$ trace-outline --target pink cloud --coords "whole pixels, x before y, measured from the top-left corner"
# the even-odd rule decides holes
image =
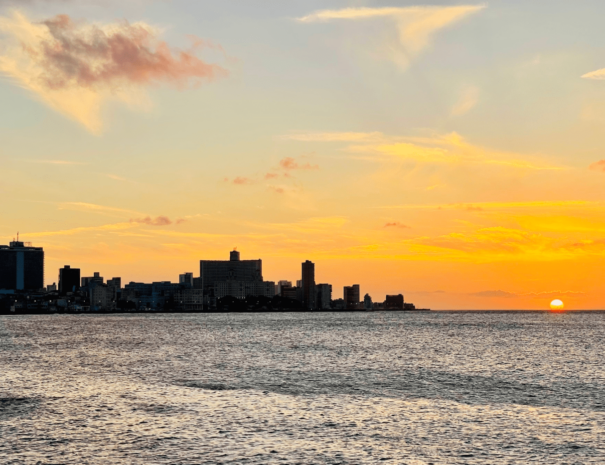
[[[280,194],[284,194],[286,193],[286,189],[282,187],[278,186],[270,186],[268,187],[276,193]]]
[[[249,185],[254,183],[255,182],[250,179],[245,177],[236,177],[232,182],[237,185]]]
[[[594,163],[589,166],[589,169],[595,171],[605,172],[605,160],[601,160],[599,161]]]
[[[309,163],[299,164],[294,158],[290,157],[286,157],[280,161],[280,167],[285,170],[314,170],[319,169],[319,165],[312,165]]]
[[[385,228],[390,227],[396,227],[400,228],[411,229],[411,227],[406,225],[399,222],[389,222],[384,225]]]
[[[41,65],[44,72],[39,78],[49,89],[59,89],[75,86],[81,87],[106,86],[113,86],[123,82],[143,85],[158,82],[167,82],[183,88],[190,80],[212,79],[227,73],[219,66],[205,63],[191,51],[172,51],[166,42],[157,39],[153,30],[141,24],[130,24],[125,21],[106,31],[94,25],[88,26],[81,22],[74,22],[68,15],[60,15],[41,23],[47,26],[53,40],[41,42],[40,47],[32,48],[23,43],[24,49],[34,61]]]
[[[109,100],[123,101],[132,107],[150,108],[150,101],[145,91],[152,85],[166,84],[182,89],[226,76],[228,72],[219,65],[207,63],[197,55],[201,47],[219,48],[214,44],[195,38],[189,50],[174,49],[160,38],[160,31],[152,26],[143,22],[131,23],[123,21],[108,24],[92,23],[74,20],[67,15],[59,15],[41,22],[33,21],[21,12],[15,11],[9,16],[0,16],[0,29],[3,45],[0,55],[0,73],[11,77],[21,86],[31,91],[52,108],[81,123],[94,133],[100,133],[103,126],[101,118],[103,104]]]
[[[164,216],[159,216],[155,218],[148,216],[144,218],[133,219],[129,220],[133,223],[137,223],[144,224],[151,226],[167,226],[172,224],[172,221],[168,217]]]

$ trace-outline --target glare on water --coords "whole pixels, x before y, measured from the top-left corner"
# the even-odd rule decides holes
[[[377,313],[72,316],[0,317],[0,463],[269,463],[375,463],[379,461],[414,464],[443,463],[605,463],[601,441],[605,426],[605,401],[602,341],[605,334],[605,314],[470,313]]]

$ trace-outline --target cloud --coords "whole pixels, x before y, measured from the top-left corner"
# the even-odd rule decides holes
[[[297,162],[294,158],[290,157],[286,157],[279,162],[280,168],[281,168],[287,171],[294,170],[315,170],[319,169],[319,165],[312,165],[309,163],[302,163]]]
[[[217,65],[204,62],[196,54],[200,44],[196,42],[190,51],[172,50],[166,42],[159,39],[159,31],[146,23],[140,22],[131,24],[125,21],[111,24],[94,24],[72,20],[68,15],[60,15],[39,23],[34,23],[22,13],[14,12],[10,17],[0,17],[0,33],[6,37],[5,45],[0,53],[0,72],[13,78],[20,86],[31,91],[52,108],[81,123],[91,131],[97,133],[102,129],[101,110],[105,101],[114,100],[140,106],[147,100],[145,89],[152,85],[165,83],[181,89],[227,75],[226,71]]]
[[[280,136],[279,138],[285,140],[290,140],[310,142],[365,142],[379,140],[383,138],[383,134],[379,132],[366,133],[346,132],[335,132],[331,133],[298,133]]]
[[[70,210],[90,212],[100,213],[105,214],[109,214],[121,216],[125,215],[140,214],[132,210],[125,209],[105,206],[94,204],[79,202],[64,202],[59,204],[59,210]]]
[[[518,154],[505,153],[473,145],[465,140],[461,135],[455,132],[429,137],[410,137],[388,136],[378,132],[370,133],[318,133],[302,134],[291,136],[281,136],[304,142],[319,142],[328,141],[353,143],[346,148],[347,152],[373,154],[376,161],[389,161],[406,160],[418,163],[433,164],[470,164],[499,165],[504,167],[529,170],[562,170],[562,167],[540,163],[536,163],[520,158]]]
[[[469,294],[469,295],[477,297],[494,298],[492,297],[503,298],[510,298],[517,297],[517,294],[516,294],[509,292],[498,290],[494,290],[496,291],[485,291],[473,293]]]
[[[582,75],[581,77],[585,79],[600,80],[605,80],[605,68],[604,68]]]
[[[428,6],[373,8],[348,8],[337,10],[322,10],[300,18],[299,21],[303,23],[324,22],[336,20],[352,20],[357,21],[381,18],[387,18],[394,22],[398,31],[397,43],[389,46],[391,59],[403,69],[407,68],[413,59],[430,46],[432,36],[440,30],[457,22],[485,8],[485,5],[461,5],[448,7]]]
[[[155,218],[148,216],[143,218],[133,219],[129,220],[133,223],[137,223],[144,224],[151,226],[167,226],[173,223],[168,217],[164,216],[159,216]]]
[[[601,160],[599,161],[594,163],[589,166],[589,169],[594,171],[605,172],[605,160]]]
[[[561,297],[567,295],[584,295],[584,292],[574,291],[550,291],[530,292],[520,293],[510,292],[499,290],[493,291],[485,291],[473,293],[469,293],[470,296],[488,298],[505,298],[528,297]]]
[[[474,87],[468,87],[462,94],[457,102],[452,109],[451,114],[453,116],[461,116],[467,113],[476,106],[479,100],[479,96],[480,92],[478,88]]]
[[[254,181],[248,178],[244,177],[237,177],[233,179],[232,183],[236,185],[247,185],[254,184]]]
[[[268,185],[269,189],[278,194],[284,194],[287,192],[287,188],[284,186],[280,186]]]
[[[411,229],[411,227],[406,225],[399,222],[387,222],[384,226],[385,228],[394,227],[400,228]]]
[[[395,209],[456,209],[470,211],[499,210],[534,209],[557,209],[564,208],[576,210],[580,208],[593,208],[601,206],[602,202],[590,201],[523,201],[521,202],[479,202],[472,204],[442,204],[420,205],[404,205],[384,206],[378,208]]]

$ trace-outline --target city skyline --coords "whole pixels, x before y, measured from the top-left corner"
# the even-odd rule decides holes
[[[67,264],[144,283],[190,271],[195,258],[222,259],[222,251],[236,247],[266,260],[264,274],[270,280],[299,277],[300,263],[309,258],[318,264],[316,282],[331,282],[336,290],[360,281],[371,296],[383,296],[402,288],[412,301],[434,309],[547,309],[552,299],[562,299],[568,309],[602,309],[605,294],[599,278],[605,257],[605,194],[602,126],[605,119],[604,42],[599,21],[605,5],[594,0],[582,0],[573,6],[545,1],[496,0],[491,2],[327,1],[194,0],[117,2],[107,1],[0,0],[0,171],[0,235],[7,243],[19,229],[23,237],[45,248],[48,270]]]

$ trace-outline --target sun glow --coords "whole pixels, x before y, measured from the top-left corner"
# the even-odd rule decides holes
[[[552,311],[563,311],[564,309],[564,304],[561,300],[557,299],[555,300],[554,300],[550,303],[550,307]]]

